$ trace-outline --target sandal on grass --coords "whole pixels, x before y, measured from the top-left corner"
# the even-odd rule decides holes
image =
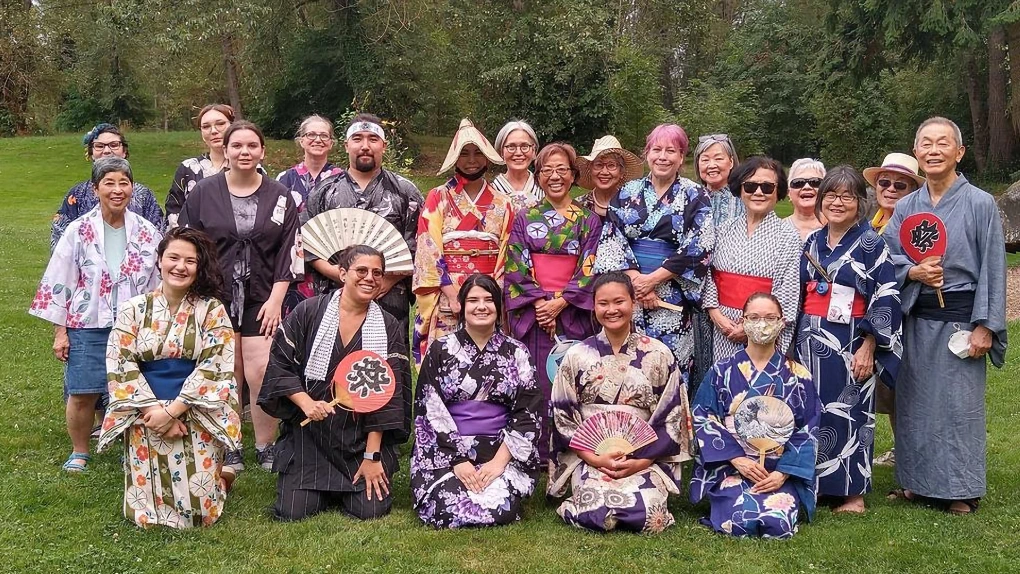
[[[88,462],[92,459],[89,453],[76,452],[72,452],[62,467],[64,471],[73,473],[82,472],[86,470]]]
[[[946,501],[950,503],[946,507],[947,512],[954,515],[961,516],[972,514],[978,510],[980,499],[976,498],[968,499]],[[961,507],[953,508],[956,503],[962,504],[965,508],[959,508]]]

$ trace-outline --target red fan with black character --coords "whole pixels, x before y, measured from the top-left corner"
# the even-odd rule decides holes
[[[329,407],[338,406],[357,413],[367,413],[377,411],[388,403],[392,397],[396,386],[394,373],[386,360],[377,353],[362,350],[349,353],[337,367],[333,379],[335,398],[329,403]],[[302,421],[301,426],[307,425],[312,420],[309,418]]]
[[[944,258],[948,241],[948,234],[944,222],[935,214],[928,212],[922,212],[911,215],[904,219],[899,232],[899,238],[904,252],[916,265],[931,257]],[[936,292],[940,307],[945,308],[941,288],[937,288]]]

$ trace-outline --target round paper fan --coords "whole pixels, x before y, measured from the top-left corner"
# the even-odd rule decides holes
[[[413,260],[409,249],[403,237],[395,227],[377,214],[357,208],[339,208],[326,211],[314,217],[302,226],[301,231],[304,248],[315,256],[327,261],[349,246],[364,244],[377,249],[384,255],[387,273],[404,273],[413,271]]]

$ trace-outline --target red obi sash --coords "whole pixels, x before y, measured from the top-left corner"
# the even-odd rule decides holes
[[[566,254],[550,254],[532,253],[533,271],[536,281],[543,290],[549,293],[558,293],[562,292],[573,276],[577,268],[578,256]]]
[[[831,289],[826,289],[824,294],[817,293],[817,281],[809,281],[807,284],[807,290],[804,305],[804,313],[815,316],[823,317],[827,317],[831,294]],[[866,314],[866,302],[859,292],[855,292],[851,312],[852,317],[857,318],[863,318]]]
[[[444,243],[443,249],[448,273],[458,273],[463,274],[480,273],[492,276],[496,269],[496,262],[499,251],[496,243],[488,240],[468,238],[463,238]]]
[[[712,272],[718,294],[719,303],[727,307],[741,310],[750,296],[756,292],[771,293],[773,281],[768,278],[732,273],[719,270],[713,268]]]

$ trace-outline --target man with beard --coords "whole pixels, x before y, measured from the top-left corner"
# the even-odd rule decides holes
[[[349,168],[344,172],[325,179],[310,192],[305,211],[300,214],[302,224],[324,211],[337,208],[355,208],[367,210],[381,216],[401,232],[413,256],[416,250],[417,223],[423,201],[421,193],[410,180],[382,168],[382,160],[387,146],[386,133],[379,118],[373,114],[361,113],[353,118],[345,136],[345,147],[349,160]],[[388,273],[383,278],[380,293],[377,299],[381,307],[398,320],[405,342],[408,342],[409,316],[411,301],[411,280],[409,275]],[[338,287],[339,276],[336,261],[320,260],[306,251],[305,256],[314,272],[314,289],[317,294],[330,293]]]
[[[896,382],[896,476],[903,490],[895,493],[911,501],[934,500],[951,513],[968,514],[976,510],[980,499],[986,492],[986,441],[985,392],[988,361],[997,368],[1003,365],[1007,342],[1006,317],[1006,258],[1001,220],[993,196],[973,185],[956,169],[965,152],[959,127],[947,118],[935,117],[923,122],[915,135],[914,154],[927,178],[922,187],[899,201],[883,234],[902,286],[900,291],[903,311],[903,359]],[[940,232],[926,220],[905,222],[910,215],[931,212],[944,222],[947,246],[943,257],[930,256],[916,262],[907,257],[900,239],[901,227],[907,225],[916,248],[924,251]],[[968,346],[959,356],[949,349],[952,336],[967,338]]]

